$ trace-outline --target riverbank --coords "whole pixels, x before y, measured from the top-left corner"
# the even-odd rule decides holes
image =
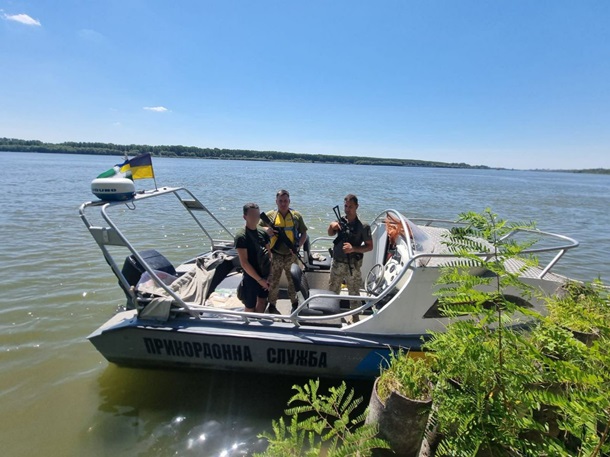
[[[410,159],[383,158],[356,156],[347,156],[269,151],[205,148],[177,145],[161,146],[141,145],[120,145],[109,143],[83,142],[45,143],[38,140],[26,140],[7,138],[0,138],[0,152],[17,152],[122,156],[126,154],[133,156],[146,152],[151,152],[154,157],[183,158],[194,158],[224,160],[236,160],[305,163],[347,164],[404,167],[463,169],[505,170],[503,168],[496,168],[483,165],[472,165],[464,163],[451,163]],[[529,170],[509,169],[515,171],[536,171],[610,175],[610,169],[599,168],[591,169],[555,169],[549,168]]]
[[[109,143],[85,142],[46,143],[36,140],[26,140],[6,138],[0,138],[0,152],[25,152],[121,156],[125,154],[136,155],[149,151],[154,157],[201,158],[210,159],[291,162],[369,165],[438,168],[475,169],[490,169],[490,167],[479,165],[471,165],[463,163],[452,163],[407,159],[386,158],[297,153],[274,151],[263,151],[192,147],[194,146],[170,145],[153,146],[149,145],[120,145]]]

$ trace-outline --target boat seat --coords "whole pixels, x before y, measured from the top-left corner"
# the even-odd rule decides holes
[[[303,244],[304,258],[307,269],[312,270],[330,270],[331,266],[331,258],[328,256],[321,256],[311,252],[311,247],[309,235],[305,235],[307,236],[305,243]]]
[[[292,264],[290,272],[297,293],[301,293],[304,299],[307,299],[311,296],[321,294],[329,294],[336,295],[337,298],[315,298],[308,303],[307,307],[303,308],[299,313],[300,315],[309,316],[330,315],[340,313],[340,299],[338,295],[328,290],[320,289],[310,289],[306,277],[301,269],[297,264]]]

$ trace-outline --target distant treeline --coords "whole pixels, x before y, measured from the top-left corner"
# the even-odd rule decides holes
[[[5,138],[0,138],[0,151],[77,154],[122,156],[126,153],[132,156],[149,151],[153,157],[171,157],[234,160],[278,161],[295,162],[372,165],[420,167],[457,168],[471,168],[488,169],[489,167],[480,165],[474,166],[464,163],[449,163],[419,160],[330,155],[280,152],[276,151],[263,151],[192,147],[179,145],[167,146],[133,145],[119,145],[110,143],[84,142],[45,143],[37,140],[25,140]]]
[[[570,170],[560,170],[563,171],[567,171],[575,173],[599,174],[610,174],[610,169],[598,168],[594,169],[590,169]]]

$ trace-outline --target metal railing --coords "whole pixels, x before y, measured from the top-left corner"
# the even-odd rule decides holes
[[[112,220],[108,213],[109,208],[124,205],[131,209],[135,209],[136,203],[142,200],[172,194],[176,197],[208,239],[212,247],[221,244],[227,245],[233,241],[233,235],[187,188],[179,187],[165,187],[155,190],[139,192],[131,199],[126,201],[93,201],[82,204],[79,209],[80,217],[100,248],[107,262],[134,304],[137,302],[135,292],[114,260],[106,246],[112,245],[126,247],[149,274],[157,286],[159,286],[193,317],[199,317],[199,314],[163,282]],[[212,218],[225,233],[230,237],[232,241],[224,240],[215,240],[198,218],[193,211],[203,211]],[[93,226],[85,214],[86,210],[91,207],[99,207],[101,216],[109,227],[101,227]],[[190,199],[181,198],[180,191],[189,195]]]
[[[95,201],[82,204],[79,209],[81,218],[102,251],[105,258],[126,292],[130,293],[133,303],[137,302],[135,292],[122,273],[106,246],[113,245],[126,247],[149,274],[156,284],[164,290],[175,302],[173,313],[185,313],[194,318],[200,319],[224,317],[237,319],[247,323],[253,321],[292,322],[296,327],[302,323],[331,321],[359,314],[371,308],[394,291],[408,271],[418,268],[418,260],[434,258],[456,258],[457,255],[449,253],[414,253],[413,242],[410,236],[404,237],[408,247],[409,259],[398,273],[383,289],[379,294],[356,296],[348,295],[322,294],[310,296],[288,315],[264,314],[215,308],[211,306],[187,303],[165,284],[161,280],[111,219],[106,210],[119,205],[135,205],[136,201],[168,194],[174,194],[208,238],[212,247],[217,246],[225,247],[233,244],[233,235],[190,191],[183,187],[171,188],[166,187],[156,190],[137,193],[133,199],[122,202],[113,202]],[[542,231],[518,229],[508,234],[504,239],[514,236],[521,232],[528,232],[537,236],[549,237],[565,242],[561,245],[545,248],[533,248],[522,251],[523,255],[558,251],[556,255],[541,271],[538,278],[543,279],[569,249],[577,247],[579,243],[570,237]],[[361,306],[336,314],[316,316],[299,316],[300,311],[307,307],[312,301],[319,298],[328,298],[364,302]],[[203,211],[212,218],[225,233],[230,236],[230,240],[215,240],[192,211]],[[394,208],[382,212],[374,219],[374,223],[380,223],[389,214],[393,214],[400,222],[405,234],[409,233],[408,220]],[[91,224],[85,213],[89,207],[100,207],[101,214],[109,227],[99,227]],[[413,218],[411,222],[422,221],[425,227],[433,227],[438,224],[462,225],[458,222],[439,219]],[[313,246],[316,241],[333,239],[329,237],[319,237],[311,242],[311,252],[316,252]],[[473,253],[480,257],[489,256],[489,252]],[[191,198],[183,199],[178,192],[185,192]],[[397,295],[407,286],[408,281],[397,291]],[[373,314],[377,311],[374,307]]]

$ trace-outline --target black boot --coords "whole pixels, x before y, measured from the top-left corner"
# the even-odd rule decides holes
[[[269,304],[269,305],[266,312],[268,314],[281,314],[277,308],[274,304]]]

